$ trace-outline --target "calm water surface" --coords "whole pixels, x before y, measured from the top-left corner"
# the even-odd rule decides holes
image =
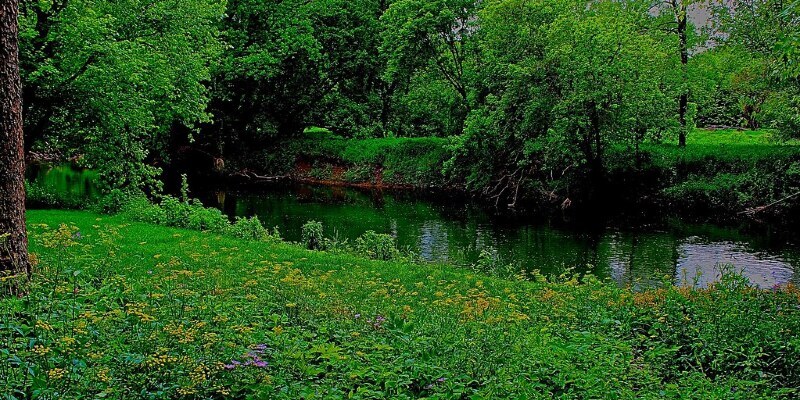
[[[400,246],[412,250],[426,260],[469,265],[477,260],[482,250],[490,251],[503,262],[524,270],[539,270],[545,274],[559,274],[569,269],[581,272],[589,271],[601,277],[611,278],[620,285],[645,286],[657,285],[665,281],[704,285],[719,278],[720,265],[728,265],[743,273],[754,283],[764,287],[791,282],[800,283],[800,248],[784,235],[770,234],[767,228],[757,234],[747,234],[735,229],[711,225],[690,224],[675,220],[644,228],[619,227],[614,221],[580,224],[518,216],[496,217],[461,199],[434,199],[407,193],[383,193],[344,188],[317,187],[301,185],[271,185],[257,190],[241,191],[211,191],[202,196],[205,204],[217,206],[230,216],[258,216],[268,227],[277,226],[287,240],[300,240],[300,227],[308,220],[322,221],[327,235],[352,240],[367,230],[394,235]]]
[[[326,235],[352,240],[368,230],[395,235],[399,245],[419,254],[424,260],[472,265],[484,250],[494,254],[502,262],[523,270],[538,270],[545,274],[559,274],[569,269],[579,272],[591,272],[600,277],[612,279],[621,285],[644,286],[657,285],[665,281],[703,285],[718,279],[720,265],[730,265],[762,288],[792,282],[800,285],[800,243],[773,227],[761,227],[754,232],[706,224],[700,225],[674,220],[636,227],[609,220],[589,224],[565,223],[559,218],[542,219],[530,216],[495,216],[463,199],[405,193],[392,193],[290,184],[272,184],[256,188],[220,189],[211,187],[191,193],[207,205],[218,207],[230,216],[257,216],[266,225],[279,228],[284,238],[295,241],[300,239],[300,227],[310,219],[323,222]],[[62,190],[95,195],[92,172],[60,167],[53,169],[41,168],[28,176]]]

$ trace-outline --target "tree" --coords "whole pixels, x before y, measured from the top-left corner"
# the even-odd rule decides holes
[[[101,178],[106,187],[139,189],[153,182],[159,171],[151,165],[169,136],[178,133],[187,137],[196,124],[210,120],[207,112],[208,90],[205,84],[211,78],[210,67],[221,51],[218,35],[218,24],[224,14],[224,2],[220,0],[57,0],[51,1],[23,0],[20,5],[21,71],[24,84],[25,124],[29,149],[55,149],[67,155],[82,155],[87,164],[102,171]]]
[[[466,169],[467,185],[497,199],[505,199],[516,205],[519,193],[531,193],[538,190],[549,198],[559,192],[569,194],[570,181],[587,179],[577,186],[595,188],[602,186],[605,156],[610,148],[624,146],[635,148],[648,137],[657,137],[671,127],[673,120],[669,111],[674,105],[667,72],[675,67],[659,37],[642,32],[638,23],[642,17],[641,9],[630,8],[628,3],[601,0],[590,5],[578,0],[501,0],[489,3],[481,19],[483,59],[490,68],[486,73],[490,93],[485,104],[470,114],[450,167]]]
[[[14,0],[0,2],[0,235],[8,235],[0,240],[0,273],[30,273],[27,249],[27,239],[25,222],[24,155],[23,144],[22,91],[19,70],[18,41],[18,2]]]
[[[433,82],[431,77],[436,76],[452,89],[457,97],[457,104],[445,107],[452,110],[457,119],[462,121],[471,109],[478,50],[473,41],[479,29],[478,14],[482,2],[474,0],[398,0],[391,4],[381,19],[385,25],[383,32],[381,51],[386,59],[386,66],[384,77],[390,87],[413,89],[414,80],[420,75],[426,75],[424,82]]]
[[[312,125],[324,127],[343,135],[365,137],[378,135],[384,127],[381,123],[382,102],[380,91],[384,88],[382,78],[384,63],[379,51],[382,28],[380,17],[384,11],[385,4],[375,0],[316,0],[309,3],[309,17],[313,22],[315,39],[320,43],[321,55],[319,66],[323,78],[321,88],[329,88],[311,110],[310,121]]]
[[[784,135],[796,137],[800,131],[800,86],[798,80],[797,44],[800,36],[800,10],[797,6],[797,2],[788,3],[780,0],[737,0],[729,6],[719,6],[714,9],[714,20],[717,28],[725,34],[720,40],[721,45],[747,54],[752,61],[738,74],[737,79],[742,94],[741,101],[746,117],[750,114],[750,126],[758,126],[762,124],[779,129]]]
[[[677,51],[680,61],[680,89],[678,103],[678,120],[680,124],[679,137],[679,147],[685,147],[689,124],[688,118],[690,93],[689,74],[688,70],[690,57],[690,51],[693,46],[689,41],[695,32],[689,21],[689,10],[700,2],[696,0],[658,0],[651,8],[657,15],[658,27],[673,35],[677,38]]]
[[[224,22],[224,39],[228,47],[214,72],[210,107],[215,122],[203,130],[203,141],[209,142],[216,141],[213,151],[222,152],[227,146],[235,153],[256,147],[261,149],[277,137],[295,135],[303,132],[310,111],[330,88],[325,86],[320,64],[323,57],[321,44],[314,36],[314,26],[309,14],[308,1],[294,0],[277,2],[256,0],[233,0],[228,3],[227,16]]]

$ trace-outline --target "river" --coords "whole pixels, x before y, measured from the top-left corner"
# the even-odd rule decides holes
[[[192,193],[208,206],[218,207],[229,216],[257,216],[268,227],[277,226],[285,239],[299,241],[301,226],[309,220],[322,221],[326,235],[352,241],[367,230],[394,235],[401,248],[408,249],[426,261],[452,263],[465,266],[474,264],[483,252],[516,269],[529,271],[538,270],[544,275],[560,274],[566,271],[590,272],[599,277],[612,279],[619,285],[637,287],[658,285],[667,282],[704,286],[718,279],[721,266],[736,269],[758,286],[768,287],[790,283],[800,284],[800,241],[783,228],[770,226],[726,226],[692,223],[678,219],[669,219],[639,223],[621,223],[610,217],[588,222],[567,221],[560,217],[539,217],[527,215],[497,215],[461,197],[445,195],[428,195],[411,192],[384,192],[335,187],[325,187],[296,184],[266,184],[255,187],[221,188],[211,187]],[[54,169],[40,168],[28,176],[58,189],[94,195],[96,191],[90,184],[92,172],[59,167]]]

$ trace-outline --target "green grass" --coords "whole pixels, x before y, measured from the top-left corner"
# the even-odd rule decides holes
[[[716,130],[697,128],[687,136],[687,146],[712,145],[772,145],[776,144],[791,145],[796,145],[800,144],[797,140],[782,141],[777,137],[775,132],[767,129],[755,130],[722,129]]]
[[[263,169],[277,175],[291,173],[298,158],[316,163],[309,177],[318,180],[342,179],[351,183],[373,182],[379,170],[384,184],[420,187],[443,187],[448,184],[442,173],[443,163],[451,157],[447,147],[448,139],[431,137],[407,138],[398,138],[394,137],[361,139],[347,139],[334,135],[323,128],[306,129],[302,138],[294,138],[283,143],[279,152],[272,151],[264,154],[260,163]],[[348,169],[342,177],[333,177],[331,164]]]
[[[535,276],[504,280],[442,265],[371,261],[350,255],[307,251],[293,244],[243,240],[196,231],[166,228],[83,212],[35,211],[28,214],[32,249],[38,261],[26,298],[0,298],[0,384],[7,398],[438,398],[442,399],[535,398],[788,398],[800,384],[800,294],[794,286],[776,291],[756,291],[731,274],[720,285],[703,291],[675,288],[636,293],[591,279],[545,283]]]
[[[628,148],[614,148],[610,155],[614,161],[610,173],[617,181],[639,183],[632,190],[634,195],[646,194],[660,204],[665,204],[676,210],[692,212],[696,214],[730,216],[750,208],[765,205],[783,198],[800,190],[800,143],[796,140],[778,141],[769,130],[752,131],[696,129],[687,138],[687,147],[681,148],[672,142],[642,145],[647,161],[634,169]],[[778,204],[768,212],[780,214],[787,212],[796,205],[790,202]]]

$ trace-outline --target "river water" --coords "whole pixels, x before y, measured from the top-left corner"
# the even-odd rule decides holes
[[[514,268],[528,271],[537,270],[544,274],[560,274],[566,271],[591,272],[599,277],[612,279],[620,285],[638,287],[658,285],[664,282],[704,286],[718,279],[721,268],[732,268],[763,288],[792,282],[800,285],[800,241],[781,228],[768,226],[748,227],[729,227],[710,224],[695,224],[673,219],[642,224],[620,223],[611,218],[584,224],[557,217],[542,218],[526,215],[495,215],[463,198],[440,195],[436,196],[405,192],[379,192],[337,187],[322,187],[297,184],[270,184],[256,187],[225,189],[211,187],[192,193],[207,205],[217,207],[230,216],[257,216],[268,227],[277,226],[285,239],[300,240],[301,225],[310,220],[322,221],[326,235],[352,241],[367,230],[392,234],[400,246],[417,254],[424,260],[469,265],[475,263],[483,252]],[[30,177],[63,190],[94,194],[94,190],[79,170],[61,167],[52,169],[41,168]]]

